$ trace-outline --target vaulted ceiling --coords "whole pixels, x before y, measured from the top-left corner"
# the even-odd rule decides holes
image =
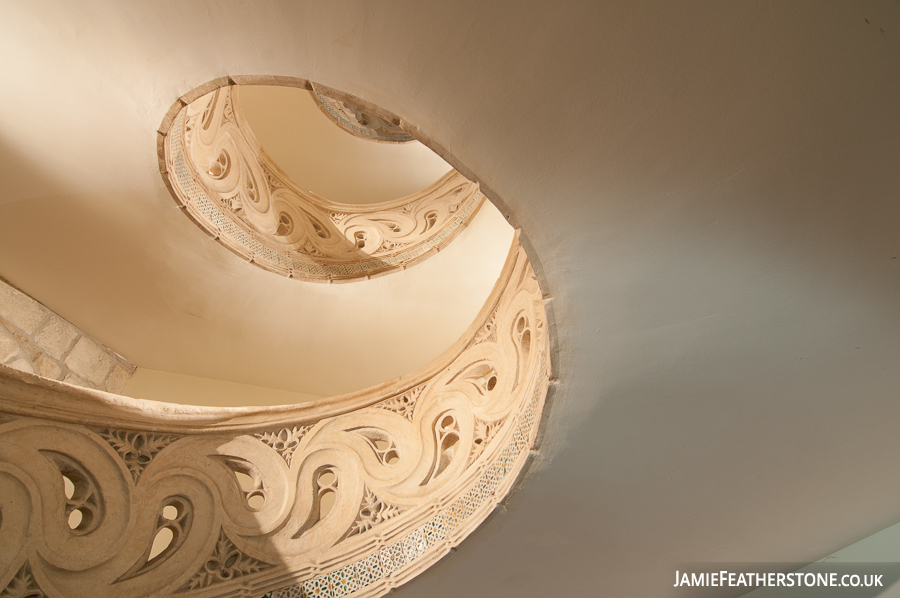
[[[217,364],[251,363],[255,384],[286,388],[300,383],[296,370],[309,356],[297,336],[331,300],[329,286],[301,292],[298,283],[252,268],[204,236],[177,210],[158,174],[155,131],[172,102],[198,85],[225,75],[283,75],[310,79],[389,109],[414,127],[451,165],[472,176],[521,234],[554,309],[558,379],[542,443],[526,479],[499,512],[452,554],[398,592],[398,596],[668,596],[678,563],[697,561],[811,561],[900,520],[900,479],[893,474],[900,443],[895,427],[900,415],[900,13],[898,2],[565,2],[538,4],[479,2],[296,3],[292,2],[46,2],[38,0],[0,5],[0,170],[0,274],[129,358],[171,369],[206,346],[220,346],[203,376],[226,377]],[[186,330],[184,344],[166,351],[148,342],[161,326]],[[441,319],[441,308],[404,304],[410,318]],[[401,337],[379,329],[373,360]],[[283,327],[269,320],[273,303],[292,318]],[[439,295],[447,289],[423,287],[415,292]],[[265,290],[266,304],[245,286]],[[406,298],[384,295],[384,305]]]

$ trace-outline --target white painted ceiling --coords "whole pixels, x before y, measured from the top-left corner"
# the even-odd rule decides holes
[[[333,123],[322,111],[308,90],[294,87],[239,86],[239,101],[250,128],[268,156],[300,186],[330,201],[351,204],[368,204],[398,199],[420,191],[438,180],[452,168],[438,156],[416,140],[399,144],[374,142],[354,136]]]
[[[30,2],[0,4],[0,137],[6,206],[0,214],[0,273],[65,315],[113,347],[157,325],[139,299],[148,293],[180,324],[203,319],[216,301],[226,301],[237,322],[252,320],[260,305],[231,293],[235,282],[277,286],[261,270],[246,274],[175,210],[156,173],[153,130],[176,97],[209,80],[229,74],[274,74],[308,78],[390,109],[443,146],[448,163],[473,173],[527,238],[556,313],[559,379],[544,440],[530,473],[502,510],[442,562],[396,592],[399,597],[673,596],[673,570],[690,561],[812,561],[900,520],[900,434],[900,110],[900,4],[891,1],[567,2],[528,5],[481,2],[112,2]],[[233,351],[253,361],[249,334],[222,338]],[[207,270],[213,282],[197,286],[188,283]],[[286,334],[269,338],[276,347],[289,342]]]

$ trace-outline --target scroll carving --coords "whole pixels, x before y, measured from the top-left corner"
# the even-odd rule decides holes
[[[401,199],[370,205],[334,204],[293,183],[261,149],[241,112],[237,87],[222,87],[183,107],[167,134],[165,148],[166,173],[177,201],[191,218],[225,246],[264,269],[302,280],[323,282],[362,279],[384,272],[404,269],[430,256],[450,242],[469,222],[484,200],[477,186],[453,170],[423,191]],[[362,112],[350,102],[317,95],[324,111],[343,126],[360,118],[355,128],[387,141],[393,126],[370,112]]]
[[[0,428],[0,584],[5,596],[40,596],[35,579],[56,595],[86,598],[98,595],[115,597],[240,595],[377,597],[421,571],[464,539],[509,491],[534,442],[549,381],[548,341],[541,294],[523,251],[515,244],[494,293],[464,337],[436,363],[397,382],[321,404],[271,408],[202,409],[165,405],[155,411],[124,397],[110,398],[0,368],[0,417],[12,418]],[[77,510],[81,520],[67,520]],[[222,170],[235,166],[224,160]]]

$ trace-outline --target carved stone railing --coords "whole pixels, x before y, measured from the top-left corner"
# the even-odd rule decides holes
[[[165,596],[202,597],[244,596],[303,597],[379,596],[423,571],[465,538],[510,490],[535,440],[549,381],[548,333],[541,291],[523,250],[515,241],[500,279],[475,322],[453,347],[424,370],[357,393],[294,406],[230,408],[193,407],[139,400],[71,386],[0,367],[0,597],[71,598]]]
[[[302,280],[324,282],[363,279],[389,271],[405,269],[435,253],[451,241],[474,216],[484,199],[477,186],[453,170],[425,190],[398,200],[369,205],[354,205],[331,202],[293,183],[262,150],[240,110],[238,86],[223,86],[187,104],[176,116],[163,142],[166,178],[177,202],[197,224],[232,251],[264,269]],[[317,91],[318,102],[326,97]]]

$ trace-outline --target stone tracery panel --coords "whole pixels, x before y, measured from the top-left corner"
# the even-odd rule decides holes
[[[238,86],[225,86],[194,100],[179,112],[167,134],[164,146],[166,173],[177,202],[195,222],[225,246],[264,269],[302,280],[324,282],[363,279],[381,273],[406,268],[428,257],[449,243],[469,223],[484,199],[477,186],[454,170],[421,192],[393,201],[370,205],[339,204],[320,197],[292,182],[261,149],[240,110]],[[325,102],[334,114],[339,104],[344,114],[354,106],[344,101],[330,100],[317,91],[318,102]],[[361,113],[362,120],[371,124],[374,116]],[[388,125],[381,121],[379,136]]]
[[[549,380],[548,339],[540,290],[522,249],[515,245],[493,293],[474,324],[452,349],[423,371],[367,391],[304,406],[221,409],[160,404],[69,387],[5,369],[0,372],[0,547],[0,596],[18,596],[24,591],[49,597],[222,596],[380,596],[425,569],[468,535],[509,491],[535,439]],[[162,550],[151,551],[154,538],[162,534],[168,539]]]

